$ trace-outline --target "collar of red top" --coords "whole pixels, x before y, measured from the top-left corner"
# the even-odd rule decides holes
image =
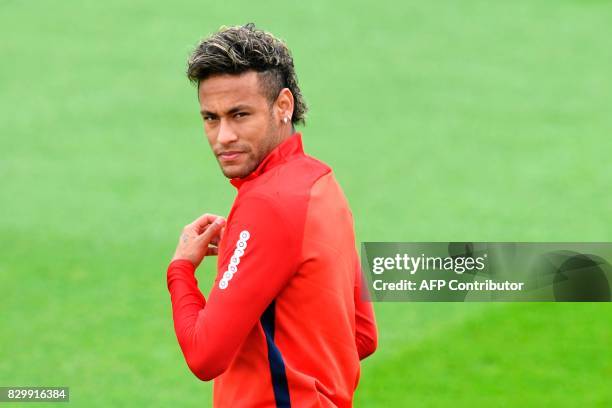
[[[230,183],[237,188],[240,188],[244,183],[253,179],[273,168],[287,161],[294,156],[299,155],[304,155],[302,141],[300,132],[296,132],[289,137],[272,150],[261,162],[255,170],[244,178],[234,178],[230,179]]]

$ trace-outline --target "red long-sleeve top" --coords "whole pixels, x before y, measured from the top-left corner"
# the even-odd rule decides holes
[[[247,178],[230,180],[239,191],[227,220],[225,235],[219,245],[218,272],[207,302],[197,285],[194,266],[188,260],[174,260],[167,269],[167,283],[171,296],[175,332],[189,368],[201,380],[214,380],[214,406],[219,407],[350,407],[361,369],[358,361],[374,352],[378,343],[372,304],[362,300],[360,262],[356,251],[352,216],[346,200],[329,167],[304,153],[299,132],[278,145]]]

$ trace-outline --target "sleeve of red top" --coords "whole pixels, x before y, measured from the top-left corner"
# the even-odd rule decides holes
[[[219,250],[218,273],[207,302],[198,288],[193,265],[187,260],[176,260],[169,265],[167,273],[167,283],[171,298],[175,333],[188,366],[197,377],[205,381],[215,378],[226,370],[241,345],[264,311],[286,284],[295,269],[295,250],[297,246],[295,234],[290,233],[290,224],[286,222],[273,201],[265,197],[250,197],[241,201],[234,211],[231,222],[227,225],[222,245]],[[226,281],[227,285],[221,283],[224,274],[232,264],[235,268],[232,278]],[[240,245],[242,252],[236,261],[237,249]]]
[[[363,281],[360,265],[358,259],[355,268],[356,273],[355,280],[355,289],[354,293],[355,305],[355,323],[356,329],[355,339],[360,361],[373,354],[377,347],[377,331],[372,303],[362,299],[362,292],[366,289],[362,287]]]

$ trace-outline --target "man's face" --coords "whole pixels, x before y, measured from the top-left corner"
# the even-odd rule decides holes
[[[272,149],[280,143],[281,139],[279,128],[276,124],[273,108],[263,93],[260,85],[259,74],[254,71],[249,71],[239,75],[232,75],[226,74],[213,76],[201,81],[198,89],[201,112],[204,122],[205,132],[212,150],[215,155],[224,175],[229,178],[242,178],[251,173]]]

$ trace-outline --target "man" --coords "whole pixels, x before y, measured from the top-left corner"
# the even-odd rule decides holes
[[[359,361],[374,352],[378,340],[371,303],[362,301],[360,263],[356,252],[352,217],[346,200],[329,167],[303,152],[301,133],[295,133],[293,125],[303,121],[306,108],[299,89],[290,52],[281,40],[250,25],[225,28],[200,43],[189,60],[188,77],[198,85],[198,96],[206,135],[223,173],[238,190],[234,204],[227,218],[205,214],[184,228],[174,256],[167,270],[167,282],[171,297],[175,332],[189,368],[202,381],[214,380],[214,407],[350,407],[359,378]],[[204,257],[218,254],[217,276],[207,301],[198,288],[194,273]]]

